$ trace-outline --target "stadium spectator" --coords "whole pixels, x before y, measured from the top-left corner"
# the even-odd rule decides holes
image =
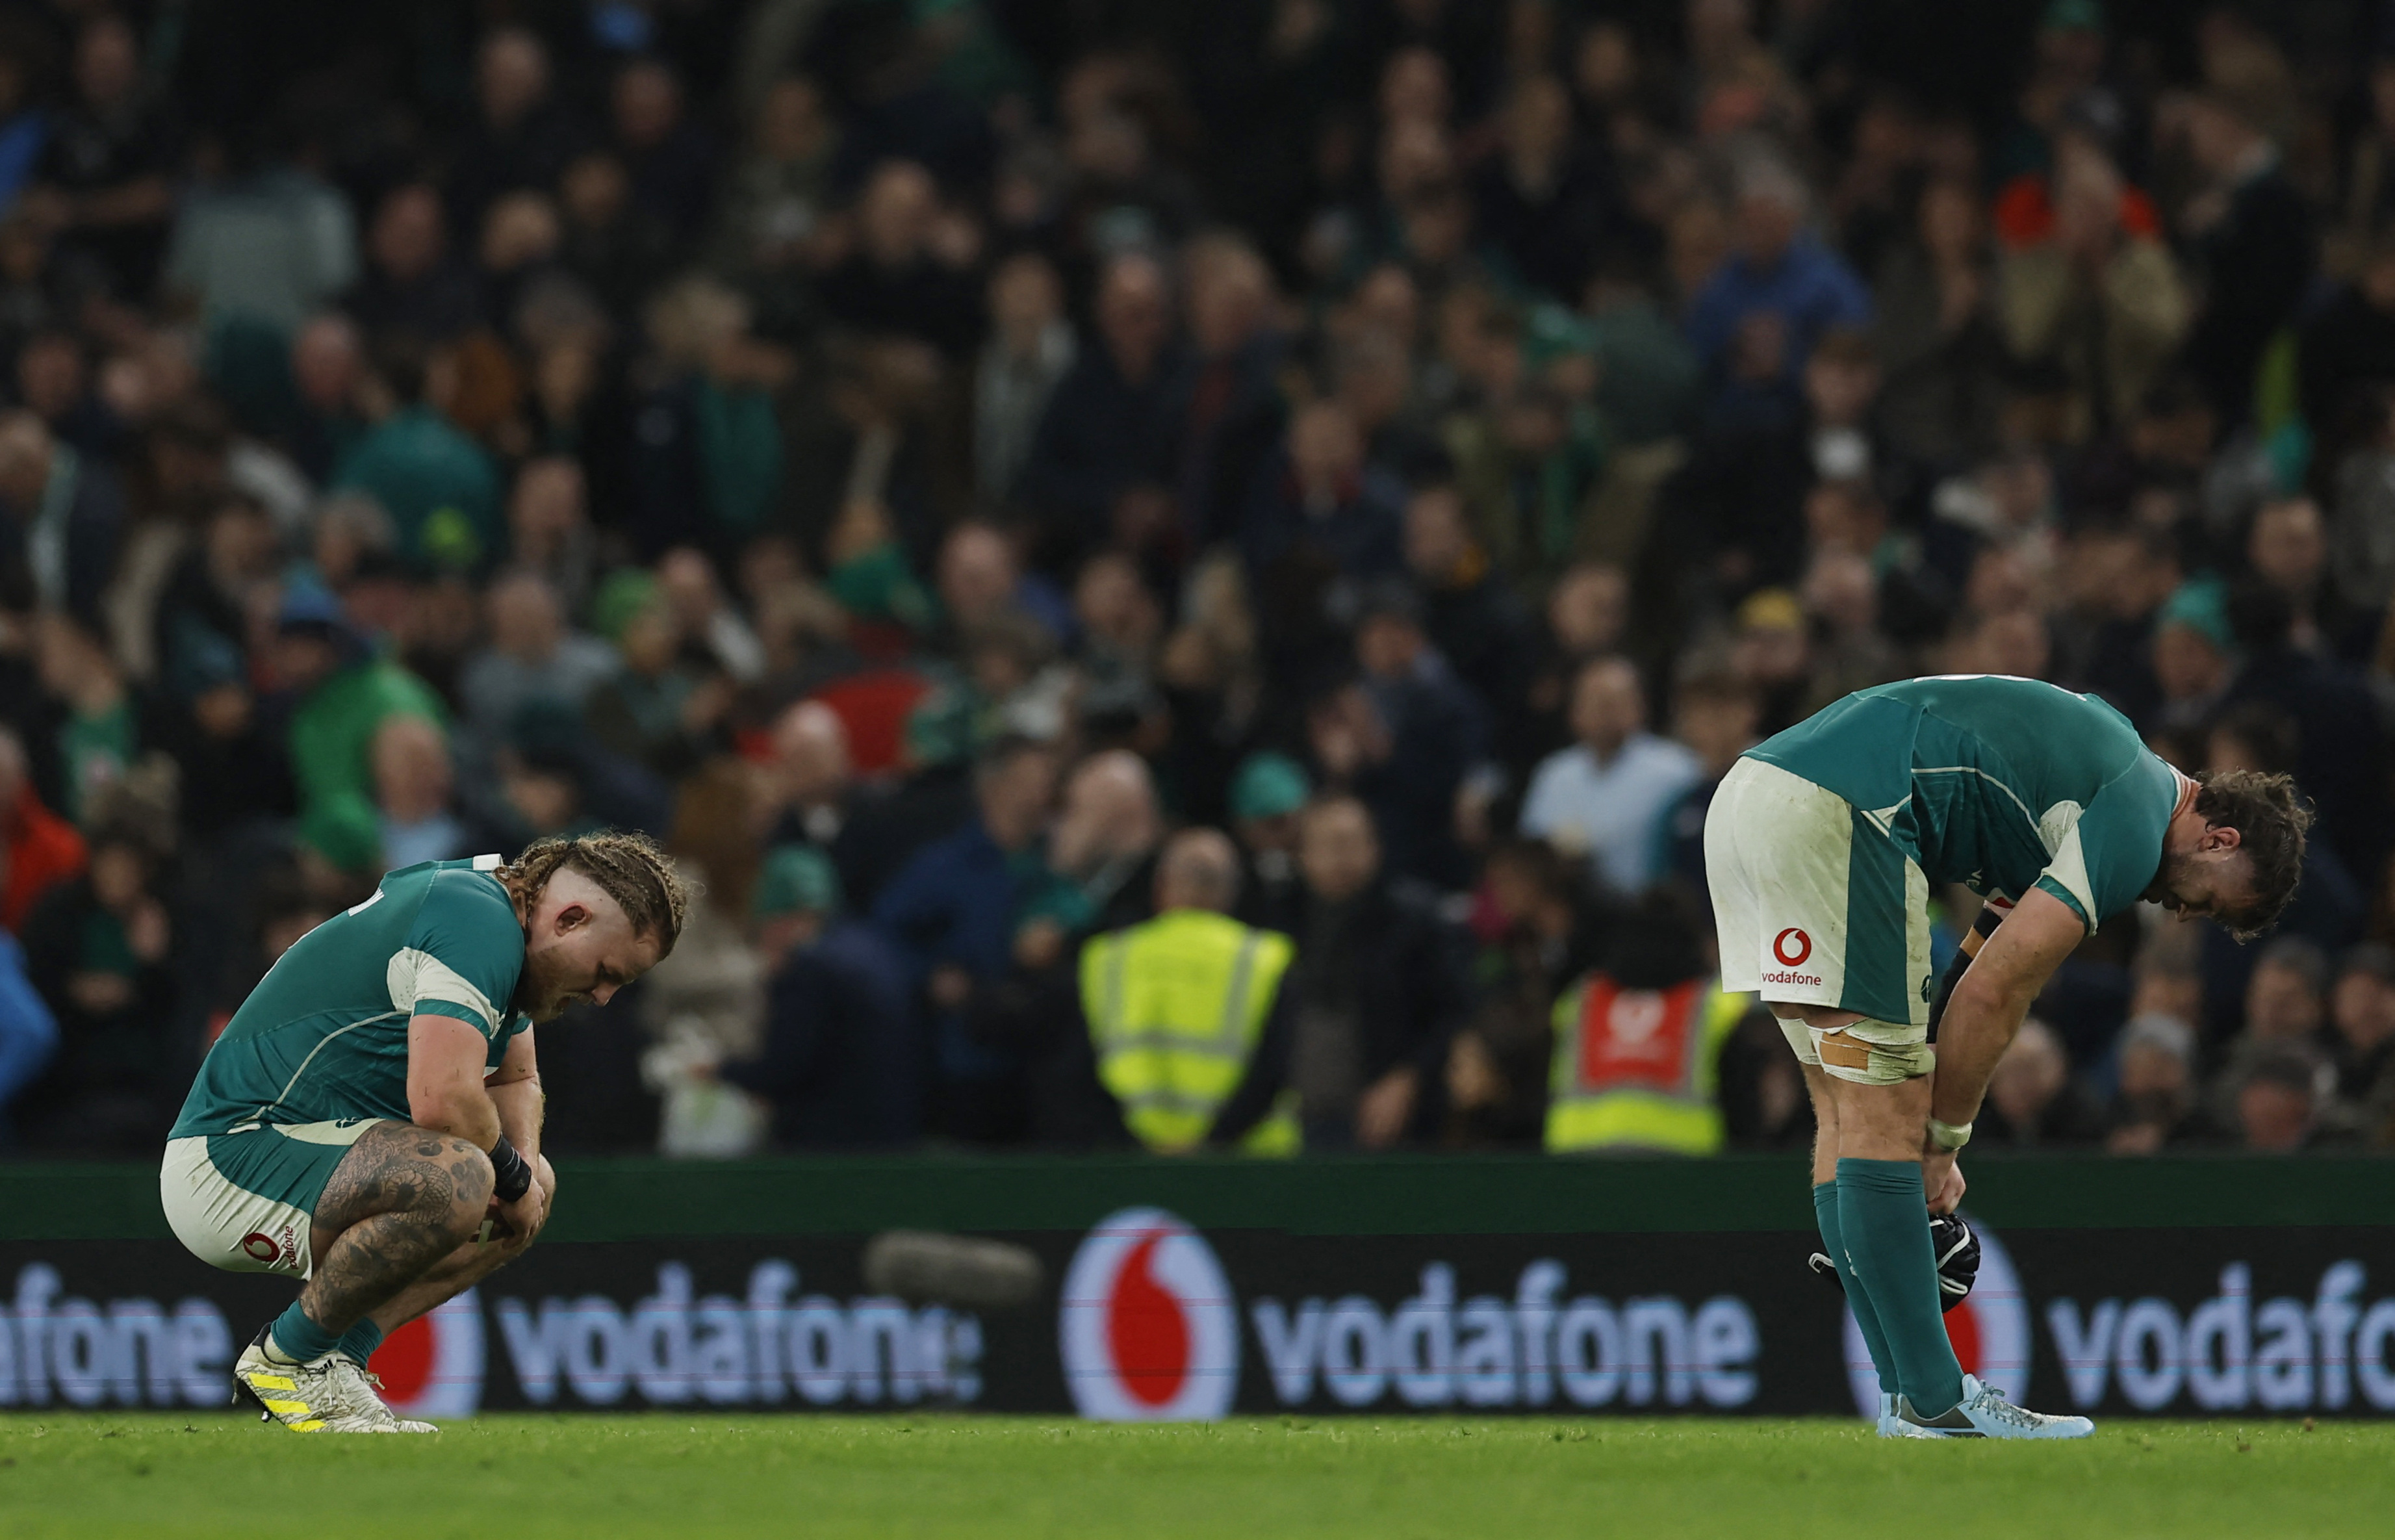
[[[1309,1149],[1381,1149],[1422,1137],[1439,1122],[1440,1078],[1452,1037],[1469,1006],[1460,972],[1460,942],[1420,888],[1384,870],[1382,843],[1365,803],[1332,793],[1311,804],[1304,813],[1298,856],[1307,895],[1295,931],[1298,957],[1287,984],[1290,1008],[1289,1075]]]
[[[1486,912],[1475,921],[1472,973],[1475,985],[1469,1021],[1455,1034],[1443,1072],[1449,1105],[1445,1142],[1461,1147],[1537,1148],[1542,1140],[1554,1061],[1553,1012],[1560,991],[1595,963],[1609,916],[1588,899],[1575,862],[1537,840],[1518,839],[1496,845],[1485,863]]]
[[[51,888],[83,871],[87,860],[86,843],[73,826],[46,807],[36,789],[22,739],[17,731],[0,727],[0,834],[5,834],[5,888],[0,888],[0,929],[19,933],[34,906]]]
[[[1240,919],[1292,937],[1291,976],[1343,1016],[1355,940],[1302,870],[1302,805],[1368,806],[1384,887],[1473,922],[1482,971],[1369,1072],[1298,1059],[1328,1146],[1401,1123],[1408,1140],[1529,1148],[1543,1120],[1555,992],[1594,967],[1635,895],[1700,883],[1707,788],[1746,746],[1860,683],[1904,671],[2020,673],[2110,700],[2177,765],[2291,770],[2321,821],[2279,933],[2334,955],[2395,932],[2385,680],[2395,675],[2394,71],[2352,55],[2346,28],[2240,23],[2226,11],[2063,6],[1958,75],[1952,30],[1862,27],[1719,3],[1660,27],[1524,7],[1270,5],[1188,33],[1151,7],[1045,19],[917,6],[789,39],[805,8],[601,7],[588,37],[514,12],[411,38],[407,69],[301,68],[239,7],[78,7],[0,45],[0,906],[9,926],[80,870],[93,799],[171,763],[182,880],[157,889],[179,955],[155,1029],[178,1056],[259,971],[261,893],[278,931],[355,902],[379,866],[708,804],[714,862],[802,844],[832,861],[854,933],[902,894],[908,1031],[923,1033],[910,1138],[1084,1146],[1126,1138],[1072,1016],[1074,939],[1144,918],[1149,853],[1177,827],[1221,826],[1241,844]],[[2322,992],[2201,925],[2166,939],[2146,915],[2114,920],[2042,1008],[2072,1060],[2058,1083],[2033,1035],[2006,1076],[2044,1142],[2117,1080],[2107,1143],[2124,1151],[2244,1139],[2367,1140],[2387,1133],[2369,951]],[[598,1020],[556,1103],[567,1147],[654,1148],[661,1100],[640,1085],[641,1029]],[[1746,1022],[1718,1058],[1726,1143],[1793,1147],[1810,1122],[1777,1030]],[[284,42],[326,60],[380,58],[388,29],[354,7]],[[2331,1062],[2306,1111],[2285,1097],[2285,1042]],[[1018,795],[973,786],[975,755],[1012,761],[1030,734]],[[1049,847],[1044,780],[1074,788]]]
[[[469,574],[484,570],[502,549],[504,531],[497,478],[488,452],[457,428],[430,398],[432,368],[455,369],[455,359],[428,357],[420,343],[403,339],[387,343],[374,370],[380,388],[387,392],[394,408],[354,444],[334,468],[331,484],[335,490],[356,490],[371,498],[391,522],[398,554],[414,566],[431,571]]]
[[[1052,265],[1037,253],[1022,253],[1002,263],[991,276],[988,299],[992,335],[982,352],[976,371],[974,406],[976,491],[992,504],[1003,500],[1020,474],[1052,396],[1076,362],[1078,343],[1065,317],[1060,282]]]
[[[1987,1105],[1988,1135],[1996,1141],[2023,1148],[2071,1148],[2095,1144],[2103,1135],[2102,1110],[2073,1077],[2061,1040],[2048,1024],[2032,1017],[2026,1020],[1990,1079]]]
[[[768,854],[761,870],[752,904],[758,948],[770,968],[760,1052],[752,1057],[728,1059],[718,1070],[724,1081],[771,1103],[773,1147],[791,1150],[886,1149],[908,1147],[919,1137],[922,1102],[918,1049],[908,1023],[904,967],[885,939],[871,926],[843,916],[838,874],[826,856],[809,846],[779,846]]]
[[[1054,750],[1027,738],[1002,736],[978,755],[973,767],[975,814],[959,831],[920,849],[877,897],[873,917],[905,959],[910,989],[931,1046],[929,1071],[939,1126],[962,1136],[1000,1142],[1023,1136],[1026,1120],[1022,1057],[978,1044],[968,1029],[966,1010],[977,988],[999,980],[1010,965],[1017,915],[1047,875],[1037,845],[1050,821],[1058,771]]]
[[[2256,1055],[2242,1068],[2235,1084],[2234,1109],[2243,1148],[2252,1153],[2290,1154],[2312,1146],[2321,1132],[2320,1122],[2322,1107],[2321,1060],[2304,1047],[2281,1045]]]
[[[172,827],[166,808],[141,808],[129,794],[106,797],[94,822],[86,870],[48,891],[21,927],[27,976],[57,1023],[58,1051],[35,1093],[39,1115],[28,1119],[28,1137],[40,1144],[137,1156],[162,1142],[182,1062],[171,1042],[175,980],[170,956],[176,930],[161,894]]]
[[[0,932],[0,1153],[15,1148],[15,1104],[29,1086],[37,1083],[57,1047],[59,1032],[55,1017],[28,977],[24,951],[14,936]]]
[[[2250,406],[2254,372],[2271,335],[2293,315],[2317,266],[2316,223],[2310,207],[2287,175],[2279,145],[2274,142],[2269,64],[2256,59],[2242,61],[2235,79],[2212,83],[2183,101],[2175,126],[2203,183],[2179,211],[2179,224],[2203,276],[2205,300],[2187,341],[2187,358],[2224,421],[2241,422]]]
[[[2116,1091],[2109,1114],[2105,1148],[2115,1155],[2150,1155],[2167,1148],[2207,1140],[2215,1125],[2203,1109],[2194,1066],[2195,1031],[2183,1018],[2160,1013],[2133,1016],[2118,1035]]]
[[[2389,1118],[2395,1118],[2395,952],[2376,943],[2365,943],[2351,949],[2340,962],[2330,997],[2331,1047],[2336,1069],[2337,1121],[2373,1143],[2385,1144],[2395,1132]]]
[[[272,664],[288,725],[285,739],[299,802],[300,847],[333,871],[355,874],[368,871],[379,858],[379,820],[372,798],[372,748],[377,733],[390,717],[414,714],[438,723],[444,716],[440,701],[420,680],[388,660],[372,657],[330,595],[319,590],[296,588],[286,594],[276,617]]]
[[[1860,328],[1871,321],[1871,295],[1838,255],[1806,229],[1811,198],[1793,170],[1772,159],[1756,159],[1740,174],[1736,203],[1736,244],[1733,253],[1691,302],[1687,322],[1688,338],[1715,380],[1729,388],[1726,400],[1745,393],[1766,397],[1794,385],[1818,340],[1834,327]]]
[[[1123,1126],[1141,1146],[1155,1153],[1184,1154],[1209,1146],[1277,1157],[1295,1153],[1302,1145],[1297,1106],[1304,1095],[1299,1034],[1287,975],[1291,954],[1289,937],[1243,926],[1225,912],[1236,900],[1239,869],[1235,848],[1218,830],[1191,830],[1175,836],[1157,860],[1153,920],[1092,938],[1078,953],[1078,1005],[1094,1056],[1096,1076],[1118,1107]]]
[[[1579,1154],[1621,1151],[1701,1156],[1718,1152],[1726,1139],[1718,1099],[1719,1063],[1725,1042],[1755,1003],[1753,997],[1725,992],[1709,975],[1695,927],[1674,896],[1661,894],[1624,916],[1612,931],[1604,965],[1581,977],[1557,1000],[1553,1010],[1554,1051],[1543,1144],[1550,1153]]]
[[[1570,721],[1577,743],[1541,763],[1522,808],[1522,830],[1549,840],[1588,861],[1594,877],[1621,895],[1636,896],[1654,877],[1658,831],[1665,815],[1700,778],[1702,767],[1689,749],[1647,731],[1645,692],[1634,667],[1623,658],[1600,658],[1582,666],[1572,685]]]
[[[1107,263],[1094,303],[1096,345],[1084,348],[1053,389],[1012,487],[1012,498],[1033,521],[1042,548],[1076,556],[1094,542],[1143,534],[1157,494],[1170,485],[1176,445],[1174,409],[1184,385],[1184,363],[1173,341],[1173,298],[1164,267],[1148,254],[1126,253]]]
[[[126,519],[123,490],[114,473],[105,463],[86,459],[70,445],[58,442],[41,418],[28,410],[0,413],[0,582],[23,591],[40,606],[67,609],[89,622],[99,621],[101,599],[121,558]]]
[[[465,848],[469,831],[454,809],[454,768],[447,738],[437,724],[422,716],[394,715],[382,722],[374,734],[371,751],[375,799],[379,815],[379,843],[382,860],[391,870],[473,854]]]
[[[1228,788],[1227,798],[1234,831],[1245,861],[1237,917],[1261,928],[1287,933],[1296,925],[1303,890],[1297,858],[1303,821],[1299,816],[1312,796],[1313,788],[1303,767],[1288,756],[1265,750],[1242,761]]]

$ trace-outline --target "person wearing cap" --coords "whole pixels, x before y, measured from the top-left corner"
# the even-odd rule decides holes
[[[2234,671],[2235,644],[2228,617],[2225,588],[2216,578],[2205,577],[2180,584],[2157,612],[2150,646],[2152,670],[2162,696],[2153,724],[2163,731],[2199,728],[2207,723],[2229,688]]]
[[[761,1052],[755,1059],[724,1061],[716,1070],[723,1081],[764,1100],[772,1107],[772,1142],[780,1148],[812,1150],[889,1148],[914,1144],[920,1129],[922,1092],[919,1057],[908,1022],[906,982],[902,960],[873,926],[842,916],[840,880],[827,856],[812,846],[789,844],[767,854],[751,901],[756,940],[771,969]]]
[[[292,698],[286,741],[298,792],[301,843],[335,871],[371,873],[379,857],[380,818],[374,801],[373,746],[377,730],[390,716],[416,715],[443,724],[445,713],[432,688],[396,662],[372,656],[331,593],[314,587],[296,587],[287,592],[278,616],[272,659],[279,684]]]
[[[1302,765],[1285,754],[1264,750],[1251,754],[1240,763],[1230,783],[1228,798],[1235,836],[1245,857],[1246,876],[1237,914],[1247,923],[1286,932],[1294,925],[1303,899],[1297,862],[1301,811],[1312,795],[1312,786]]]

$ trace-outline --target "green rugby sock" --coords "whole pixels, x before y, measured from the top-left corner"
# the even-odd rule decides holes
[[[1919,1162],[1840,1159],[1836,1177],[1838,1206],[1846,1253],[1878,1318],[1902,1392],[1918,1413],[1934,1417],[1961,1401],[1961,1370],[1944,1328]]]
[[[370,1318],[362,1318],[359,1322],[343,1334],[338,1340],[339,1350],[362,1368],[367,1366],[374,1352],[382,1343],[385,1334]]]
[[[340,1335],[327,1331],[307,1315],[298,1300],[295,1300],[271,1325],[268,1343],[274,1352],[292,1362],[308,1364],[332,1351],[340,1344]]]
[[[1870,1354],[1883,1394],[1897,1393],[1898,1380],[1886,1337],[1872,1302],[1856,1277],[1843,1237],[1837,1182],[1833,1180],[1812,1188],[1812,1196],[1819,1230],[1827,1255],[1833,1259],[1844,1285],[1848,1306]]]

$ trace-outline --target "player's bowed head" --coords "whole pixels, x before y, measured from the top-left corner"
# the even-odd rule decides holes
[[[585,1002],[604,1005],[616,991],[669,954],[681,931],[691,890],[662,848],[643,834],[606,831],[539,840],[494,874],[509,891],[525,935],[525,956],[517,1001],[536,1023],[553,1020],[569,1005]]]

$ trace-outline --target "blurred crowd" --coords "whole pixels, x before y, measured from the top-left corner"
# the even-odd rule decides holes
[[[1919,7],[1882,0],[506,0],[326,7],[288,0],[10,0],[0,22],[0,1145],[20,1152],[152,1154],[212,1034],[284,947],[398,867],[604,825],[655,830],[706,888],[677,952],[619,1002],[542,1031],[553,1148],[731,1156],[769,1148],[1108,1148],[1138,1140],[1091,1048],[1090,943],[1171,909],[1224,912],[1291,944],[1237,1099],[1290,1108],[1305,1148],[1799,1148],[1811,1131],[1793,1057],[1753,1002],[1695,996],[1712,967],[1700,834],[1711,787],[1745,748],[1854,688],[1928,671],[2031,675],[2111,700],[2176,764],[2291,770],[2321,816],[2296,905],[2257,947],[2146,911],[2110,922],[2058,975],[1992,1083],[1983,1146],[2285,1150],[2395,1144],[2395,7],[2373,0]],[[1705,1116],[1648,1135],[1563,1112],[1664,1086]],[[1663,1080],[1633,1051],[1661,1019],[1694,1034]],[[1939,962],[1973,909],[1939,895]]]

